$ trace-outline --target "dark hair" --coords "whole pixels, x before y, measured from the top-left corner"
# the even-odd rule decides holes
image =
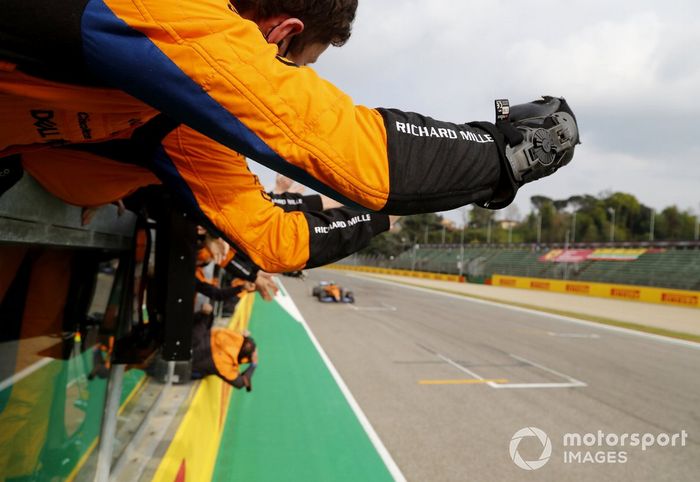
[[[252,355],[256,348],[256,343],[252,337],[244,337],[244,341],[239,351],[238,358],[238,363],[245,363],[250,362]]]
[[[304,24],[304,31],[295,37],[291,47],[291,53],[299,53],[307,46],[313,43],[331,44],[337,47],[344,45],[351,35],[351,29],[359,0],[235,0],[234,3],[239,12],[249,14],[256,20],[262,20],[277,15],[284,14],[300,19]]]

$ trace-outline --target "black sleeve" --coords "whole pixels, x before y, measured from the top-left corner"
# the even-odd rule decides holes
[[[383,117],[387,131],[387,143],[391,189],[388,201],[382,211],[393,214],[410,214],[450,210],[473,202],[491,199],[501,180],[501,151],[503,144],[502,136],[491,123],[480,123],[458,124],[440,121],[419,114],[391,109],[377,109]]]
[[[302,197],[303,201],[302,207],[303,207],[302,211],[319,211],[323,210],[323,206],[322,197],[317,194],[313,195],[307,195]]]
[[[196,282],[196,292],[216,301],[223,301],[234,297],[242,290],[242,286],[222,288],[218,288],[210,284],[197,279]]]
[[[236,278],[240,278],[248,281],[255,282],[257,274],[260,269],[246,254],[239,250],[238,249],[232,260],[225,266],[225,270],[230,274]]]
[[[323,208],[322,199],[320,195],[303,195],[299,193],[287,193],[275,194],[270,191],[269,195],[272,202],[276,205],[282,208],[285,212],[298,211],[321,211]]]
[[[231,382],[231,385],[238,389],[245,387],[247,391],[252,391],[252,377],[257,366],[251,363],[248,368],[234,380]]]
[[[304,212],[309,228],[309,259],[306,267],[311,268],[328,264],[343,258],[367,246],[373,237],[389,229],[390,224],[388,215],[377,213],[364,212],[343,207],[319,212]]]

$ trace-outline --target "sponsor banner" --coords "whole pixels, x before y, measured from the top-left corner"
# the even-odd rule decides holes
[[[700,293],[690,294],[686,293],[670,292],[663,292],[661,295],[662,302],[667,303],[690,306],[700,306]]]
[[[700,292],[640,286],[625,285],[545,279],[500,275],[493,275],[491,285],[515,288],[543,290],[555,292],[584,295],[608,298],[656,303],[662,304],[700,308]]]
[[[639,300],[641,296],[641,289],[637,288],[612,287],[610,290],[610,297],[615,298],[620,298],[634,300]]]
[[[650,251],[646,249],[636,249],[622,248],[616,249],[607,248],[594,250],[590,249],[554,249],[538,258],[539,261],[546,262],[571,263],[578,263],[589,260],[592,261],[632,261],[636,260],[643,254]]]
[[[231,386],[215,376],[207,376],[200,382],[172,441],[160,463],[152,480],[156,482],[185,482],[205,480],[211,480],[231,397]],[[229,328],[241,331],[246,330],[255,297],[250,294],[241,298],[230,324]]]
[[[540,257],[539,261],[549,262],[570,263],[579,263],[587,260],[594,250],[577,250],[571,249],[567,250],[555,249]]]
[[[646,253],[647,249],[626,249],[628,248],[614,249],[595,249],[588,257],[589,260],[614,261],[633,261],[638,259],[641,255]]]
[[[537,280],[531,280],[529,283],[529,287],[533,289],[550,290],[550,282],[549,282],[545,280],[539,280],[535,279]]]

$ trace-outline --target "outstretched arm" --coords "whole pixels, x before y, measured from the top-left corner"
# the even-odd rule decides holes
[[[267,44],[257,26],[227,8],[225,2],[210,0],[174,3],[162,0],[90,0],[82,18],[82,37],[87,66],[94,74],[222,144],[344,203],[395,214],[438,211],[477,201],[489,200],[503,180],[503,137],[492,124],[444,123],[421,115],[389,109],[374,109],[354,105],[353,100],[307,67],[299,67],[277,56],[277,46]]]

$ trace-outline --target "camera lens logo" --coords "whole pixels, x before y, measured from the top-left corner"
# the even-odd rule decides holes
[[[517,466],[525,470],[535,470],[541,468],[547,463],[551,456],[552,450],[552,445],[550,440],[546,433],[540,429],[535,427],[527,427],[517,431],[512,437],[509,448],[511,458]],[[522,439],[527,437],[536,437],[542,445],[542,452],[537,460],[527,461],[522,458],[518,451],[518,447]]]

